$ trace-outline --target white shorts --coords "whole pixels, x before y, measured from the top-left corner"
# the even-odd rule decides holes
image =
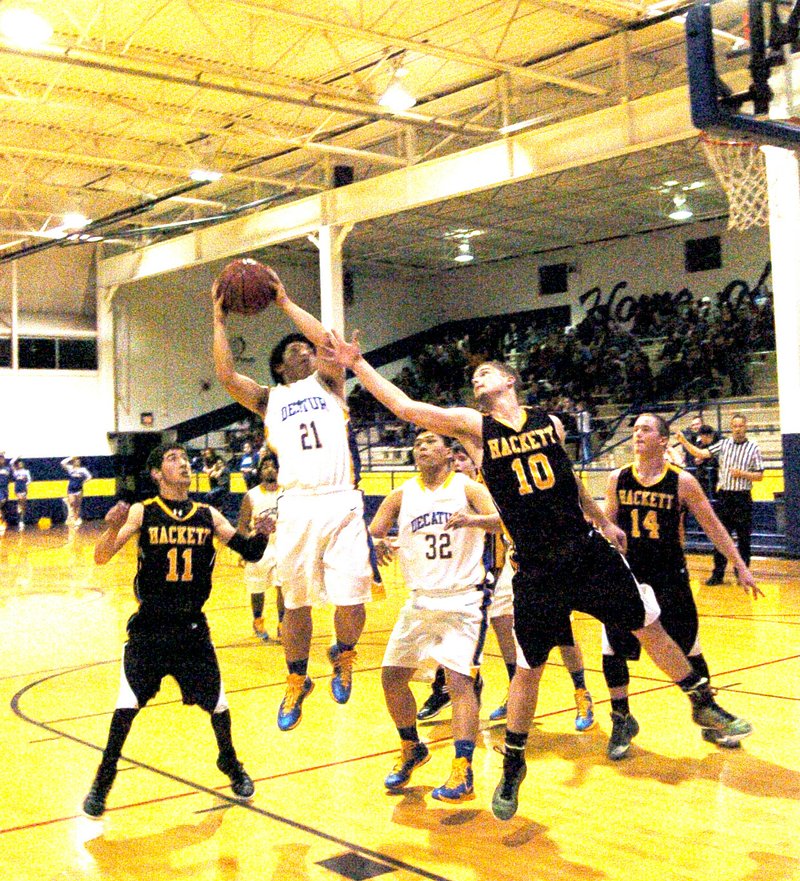
[[[262,593],[277,586],[276,574],[277,560],[273,544],[271,542],[261,559],[256,562],[245,563],[244,570],[245,585],[249,594]]]
[[[508,557],[498,577],[494,590],[492,603],[489,609],[489,618],[493,619],[504,616],[513,616],[513,599],[512,580],[514,572],[509,559]]]
[[[436,608],[436,602],[427,597],[412,596],[402,609],[388,641],[382,667],[398,667],[416,670],[415,679],[430,680],[438,665],[470,677],[475,675],[481,662],[487,623],[486,613],[482,607],[483,591],[476,589],[454,607],[451,596],[443,608]]]
[[[275,538],[277,565],[277,581],[281,585],[286,609],[323,605],[329,602],[337,606],[358,605],[370,601],[373,576],[369,560],[369,549],[363,513],[363,496],[358,490],[344,490],[313,495],[285,494],[278,499],[278,514]]]

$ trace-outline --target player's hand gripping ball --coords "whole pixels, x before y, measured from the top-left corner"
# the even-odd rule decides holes
[[[248,315],[256,314],[264,310],[274,301],[281,282],[276,272],[270,267],[251,258],[236,259],[225,266],[217,278],[214,287],[214,298],[220,300],[222,307],[225,311]]]

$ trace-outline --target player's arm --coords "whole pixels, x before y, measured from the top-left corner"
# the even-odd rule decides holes
[[[61,460],[60,464],[63,469],[69,474],[70,468],[70,464],[72,461],[72,456],[68,456]]]
[[[250,523],[253,507],[249,493],[245,493],[241,504],[236,527],[236,531],[243,536],[249,535],[250,531]]]
[[[597,528],[611,544],[624,554],[627,547],[627,537],[624,531],[615,524],[607,515],[603,509],[594,499],[585,487],[576,473],[575,478],[578,488],[580,504],[585,515],[591,519]]]
[[[107,525],[105,530],[98,539],[94,549],[94,559],[96,563],[102,565],[110,561],[113,557],[127,542],[131,537],[139,533],[142,525],[144,508],[139,502],[131,506],[120,500],[108,511],[104,519]]]
[[[445,525],[445,529],[469,527],[482,529],[487,532],[498,533],[502,531],[502,521],[490,494],[484,485],[473,480],[467,480],[465,484],[465,493],[470,507],[456,512],[450,517]]]
[[[215,535],[220,542],[242,556],[246,562],[256,562],[261,559],[267,546],[269,536],[275,529],[275,519],[267,513],[256,519],[255,532],[249,537],[242,536],[217,509],[210,507]]]
[[[676,431],[675,436],[679,443],[685,448],[688,453],[697,459],[710,459],[713,455],[710,448],[705,448],[699,447],[691,443],[685,436],[681,430]]]
[[[369,526],[369,532],[372,537],[377,560],[380,565],[384,565],[390,562],[393,557],[394,550],[387,539],[388,533],[397,520],[400,510],[402,499],[401,489],[394,490],[382,501]]]
[[[618,524],[619,505],[617,491],[618,481],[621,469],[617,469],[610,474],[606,490],[604,505],[604,509],[607,516],[614,524]]]
[[[277,288],[275,299],[275,304],[293,323],[301,333],[311,341],[316,349],[323,347],[329,339],[329,332],[317,318],[293,301],[288,295],[282,283]],[[335,394],[344,397],[344,368],[337,363],[325,360],[318,360],[317,369],[320,376]]]
[[[322,347],[322,357],[334,360],[343,367],[353,371],[364,388],[399,418],[441,435],[455,437],[463,443],[469,456],[478,464],[482,461],[482,416],[478,411],[465,407],[446,408],[413,400],[394,384],[379,374],[363,357],[358,341],[358,332],[354,333],[352,340],[348,343],[336,331],[331,331],[328,344]]]
[[[580,506],[585,515],[592,520],[597,528],[614,547],[624,553],[627,546],[627,538],[624,532],[611,520],[588,492],[578,474],[573,473],[578,489]],[[566,432],[560,419],[553,414],[549,414],[560,442],[563,447],[566,437]]]
[[[265,414],[268,397],[268,388],[260,385],[251,378],[239,373],[235,369],[233,355],[227,338],[226,325],[227,315],[222,306],[222,301],[215,281],[212,291],[213,307],[213,354],[216,377],[232,398],[262,418]]]
[[[687,472],[680,472],[678,486],[679,500],[695,518],[715,547],[732,565],[745,592],[750,592],[754,600],[764,593],[757,587],[754,577],[743,560],[732,538],[715,513],[708,499],[697,480]]]

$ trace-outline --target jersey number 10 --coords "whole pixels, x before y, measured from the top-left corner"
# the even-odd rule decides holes
[[[526,495],[533,492],[533,488],[527,474],[529,474],[537,490],[547,490],[555,485],[555,477],[551,465],[547,457],[541,453],[535,453],[524,460],[520,458],[514,458],[511,463],[511,467],[519,482],[519,495]],[[525,464],[526,460],[528,468],[526,472]]]

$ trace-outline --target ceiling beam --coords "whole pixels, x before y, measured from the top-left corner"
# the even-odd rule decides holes
[[[250,13],[264,17],[288,21],[296,25],[303,25],[318,31],[342,35],[373,42],[385,48],[393,47],[411,50],[421,55],[435,57],[501,73],[505,73],[591,95],[600,96],[607,94],[605,89],[567,77],[541,72],[532,67],[508,63],[483,56],[437,46],[422,40],[415,40],[321,19],[299,12],[258,6],[245,0],[229,0],[229,5],[242,7]]]
[[[464,195],[538,177],[694,137],[697,133],[691,123],[685,88],[681,87],[549,126],[402,169],[242,217],[122,255],[101,260],[98,266],[98,285],[110,287],[251,251],[310,234],[323,225],[355,224]]]
[[[374,120],[400,121],[425,129],[449,133],[457,133],[467,137],[483,137],[496,132],[495,128],[407,111],[395,113],[373,102],[353,98],[320,84],[308,84],[286,79],[278,83],[273,73],[271,82],[260,81],[258,86],[243,85],[239,77],[228,77],[202,70],[184,74],[176,74],[173,67],[153,62],[137,62],[108,53],[76,48],[18,49],[0,43],[0,54],[113,73],[183,86],[193,89],[204,89],[264,101],[270,100],[306,107],[311,107]]]

